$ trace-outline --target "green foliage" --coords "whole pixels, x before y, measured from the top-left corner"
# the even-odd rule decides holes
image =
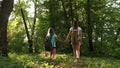
[[[34,11],[32,14],[29,10],[28,12],[28,9],[34,10],[33,9],[36,8],[36,21],[34,33],[33,38],[33,46],[34,52],[40,52],[44,51],[44,41],[47,33],[47,29],[50,27],[52,27],[54,28],[57,35],[60,39],[65,40],[67,34],[71,25],[70,20],[71,22],[71,17],[70,0],[63,0],[65,8],[67,18],[65,18],[65,11],[63,10],[63,6],[61,2],[62,0],[46,0],[42,1],[36,0],[37,1],[31,0],[26,1],[24,0],[17,0],[14,5],[14,9],[9,21],[8,28],[8,41],[9,43],[8,48],[10,52],[27,52],[28,50],[28,43],[26,37],[25,29],[24,28],[20,10],[20,8],[23,8],[24,10],[25,17],[27,22],[30,34],[31,34],[32,30],[33,23],[34,19]],[[120,27],[119,24],[120,20],[119,19],[120,12],[119,11],[120,2],[118,2],[111,0],[95,0],[90,2],[91,8],[90,13],[91,11],[91,21],[92,25],[91,28],[93,29],[92,34],[92,36],[93,46],[95,50],[94,53],[95,53],[94,56],[100,56],[104,55],[105,56],[109,56],[120,57],[120,42],[119,44],[120,39],[119,34],[117,37],[116,32],[119,27]],[[88,26],[86,22],[86,11],[85,13],[86,7],[86,0],[71,0],[73,1],[72,3],[73,13],[74,17],[78,19],[78,24],[79,22],[80,27],[82,27],[83,35],[83,39],[81,47],[81,54],[84,55],[91,55],[88,48],[89,45],[87,31],[88,33],[87,27],[88,29]],[[72,48],[70,42],[66,44],[62,44],[58,42],[57,43],[57,52],[62,53],[70,53],[72,52]],[[32,9],[30,7],[33,6],[29,3],[33,3],[35,5],[37,6]],[[89,67],[93,66],[90,63]],[[47,62],[45,65],[47,66]],[[118,37],[117,38],[117,39],[114,38]],[[32,63],[31,61],[30,65]]]
[[[98,68],[96,67],[103,68],[118,68],[120,67],[119,63],[120,65],[120,60],[118,59],[113,58],[99,57],[89,57],[81,56],[80,61],[82,63],[77,63],[73,62],[74,58],[73,60],[73,55],[67,54],[57,54],[55,59],[53,63],[52,61],[52,64],[47,63],[49,62],[49,57],[45,57],[44,54],[45,53],[37,54],[23,54],[9,53],[9,58],[7,57],[0,57],[0,67],[3,68],[19,68],[17,67],[22,68],[41,68],[39,67],[48,68],[58,68],[62,67],[66,68],[68,67],[72,67],[79,68],[77,67],[88,68]]]
[[[11,53],[11,51],[14,52],[26,52],[27,50],[27,45],[29,44],[26,43],[25,36],[26,38],[24,28],[22,23],[18,20],[20,20],[19,16],[18,18],[15,19],[17,20],[12,21],[14,20],[10,21],[8,25],[9,25],[8,30],[8,41],[9,43],[8,48]]]

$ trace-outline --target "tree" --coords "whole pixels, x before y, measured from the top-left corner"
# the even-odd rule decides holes
[[[3,56],[7,56],[7,50],[8,52],[7,47],[8,44],[7,39],[7,26],[9,17],[11,12],[12,12],[14,0],[3,0],[1,4],[0,11],[0,49],[1,53]]]
[[[21,8],[21,12],[24,23],[25,28],[28,40],[29,46],[29,53],[32,53],[33,52],[32,45],[33,47],[33,42],[29,33],[27,25],[24,14],[23,10]]]
[[[21,12],[24,23],[25,28],[28,40],[29,46],[29,53],[32,53],[33,51],[33,43],[34,39],[33,39],[35,31],[36,20],[37,16],[36,13],[37,15],[37,0],[33,0],[34,6],[34,12],[33,23],[29,21],[30,27],[30,33],[28,30],[27,23],[26,22],[25,15],[23,11],[23,9],[21,9]],[[36,49],[35,47],[35,51],[36,53]],[[29,18],[33,18],[31,17],[29,17]],[[28,19],[28,15],[27,17]],[[32,20],[31,19],[31,21],[32,21]]]
[[[67,12],[65,6],[64,0],[61,0],[62,5],[63,9],[64,13],[63,11],[65,20],[67,20],[68,16],[67,17]]]
[[[91,14],[90,7],[91,9],[90,5],[91,7],[90,0],[87,0],[87,5],[86,10],[87,18],[88,30],[88,36],[89,48],[90,51],[93,51],[93,47],[92,38],[92,27],[91,18]]]

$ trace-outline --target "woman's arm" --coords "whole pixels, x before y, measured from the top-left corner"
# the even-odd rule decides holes
[[[64,41],[60,39],[57,37],[56,36],[56,40],[61,43],[64,43]]]
[[[79,36],[80,34],[80,43],[82,43],[82,32],[81,30]]]
[[[68,32],[70,33],[68,33],[66,38],[65,41],[66,43],[70,37],[71,31]]]

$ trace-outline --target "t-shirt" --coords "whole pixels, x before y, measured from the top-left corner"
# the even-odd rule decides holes
[[[81,27],[78,27],[78,32],[80,32],[82,30]],[[70,30],[71,32],[73,29],[73,27],[71,27]]]
[[[52,47],[56,47],[56,39],[57,35],[55,34],[53,34],[51,39]]]
[[[80,36],[79,35],[82,29],[80,28],[82,27],[79,27],[77,28],[78,32],[78,38],[80,41]],[[73,27],[71,27],[70,30],[71,32],[73,29]],[[71,41],[73,40],[71,36]],[[72,43],[73,42],[71,42],[71,43]]]

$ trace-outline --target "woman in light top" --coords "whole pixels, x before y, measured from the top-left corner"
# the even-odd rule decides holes
[[[67,36],[65,42],[67,42],[69,38],[71,40],[71,44],[73,49],[73,53],[75,58],[74,62],[79,62],[80,50],[80,46],[82,42],[82,30],[78,25],[78,23],[75,19],[72,23],[72,27],[71,27]]]

